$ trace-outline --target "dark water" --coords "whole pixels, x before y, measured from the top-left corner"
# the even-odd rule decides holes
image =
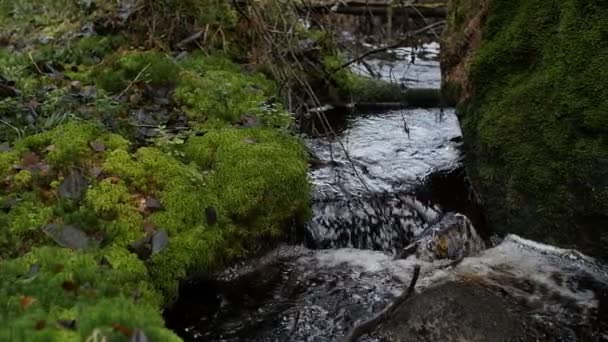
[[[487,318],[460,292],[449,293],[450,283],[486,288],[486,302],[496,306],[491,312],[513,311],[502,304],[508,302],[522,312],[510,321],[535,322],[546,335],[533,331],[518,335],[517,340],[538,340],[583,341],[608,339],[604,322],[608,309],[608,272],[604,266],[577,252],[536,243],[513,235],[491,243],[481,238],[475,228],[484,229],[483,215],[462,166],[461,137],[458,120],[452,108],[419,109],[413,108],[378,113],[352,113],[333,122],[339,139],[310,135],[306,141],[315,158],[310,174],[313,190],[313,215],[298,245],[283,245],[263,257],[237,265],[213,277],[194,277],[182,285],[178,302],[166,315],[169,325],[188,341],[338,341],[356,323],[380,311],[407,287],[415,264],[423,268],[416,289],[419,297],[433,303],[433,291],[424,290],[442,286],[455,301],[462,300],[463,327],[487,330],[487,325],[470,324]],[[414,86],[439,86],[438,44],[428,44],[422,50],[401,50],[390,68],[381,61],[370,60],[388,80],[392,77],[387,70],[408,75],[400,80]],[[397,323],[362,339],[366,341],[389,340],[423,340],[417,328],[408,330],[405,323]],[[492,332],[481,330],[467,340],[484,341],[483,336],[511,336],[514,325],[497,317]],[[456,340],[459,323],[446,313],[453,326],[450,331],[434,330],[443,340]],[[412,51],[416,52],[418,64],[408,69]]]

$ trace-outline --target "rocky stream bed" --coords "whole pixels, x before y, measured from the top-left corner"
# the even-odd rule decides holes
[[[409,285],[415,264],[422,268],[415,290],[416,294],[402,305],[372,333],[360,339],[369,341],[608,341],[608,268],[583,254],[538,243],[513,235],[504,237],[488,236],[479,204],[463,169],[459,121],[452,108],[404,108],[383,112],[353,113],[329,118],[340,141],[310,134],[306,141],[315,158],[309,174],[313,184],[313,217],[306,227],[294,233],[292,243],[281,246],[261,258],[239,264],[213,277],[193,277],[182,285],[179,301],[165,315],[169,324],[183,339],[197,341],[339,341],[354,326],[378,313]],[[369,60],[383,77],[403,82],[406,87],[439,87],[438,43],[394,51],[396,61]],[[411,66],[412,54],[416,54],[417,62]]]

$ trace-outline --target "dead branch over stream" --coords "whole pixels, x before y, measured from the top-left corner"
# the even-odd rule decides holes
[[[415,286],[420,274],[420,266],[416,265],[414,268],[413,276],[407,289],[383,310],[379,313],[370,319],[353,328],[340,342],[355,342],[362,336],[372,331],[381,323],[393,315],[396,310],[415,293]]]

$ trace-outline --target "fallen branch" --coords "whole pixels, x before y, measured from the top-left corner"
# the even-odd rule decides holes
[[[395,49],[403,46],[407,46],[410,37],[420,34],[433,29],[441,25],[445,24],[445,21],[440,21],[435,23],[428,25],[418,30],[409,33],[407,37],[393,44],[373,49],[343,64],[337,68],[333,71],[334,73],[348,67],[354,63],[358,62],[362,60],[371,55],[387,51],[388,50]]]
[[[355,342],[362,336],[370,332],[383,321],[390,317],[397,309],[400,306],[409,298],[414,294],[414,290],[420,273],[420,266],[415,264],[413,276],[407,289],[383,310],[372,318],[355,327],[343,338],[341,342]]]
[[[146,70],[150,67],[151,63],[149,63],[136,75],[135,79],[133,79],[123,91],[113,98],[116,100],[120,99],[123,95],[127,93],[134,84],[138,82],[140,78]]]

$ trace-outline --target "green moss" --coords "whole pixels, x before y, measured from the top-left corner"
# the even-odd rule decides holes
[[[513,232],[540,239],[552,239],[558,243],[577,247],[591,253],[602,253],[598,237],[608,235],[602,228],[608,224],[608,207],[605,200],[608,159],[608,84],[598,81],[608,78],[608,46],[606,42],[608,8],[599,1],[556,0],[548,1],[494,1],[489,1],[487,21],[483,29],[483,44],[474,57],[469,77],[474,92],[471,100],[462,107],[462,122],[466,140],[472,147],[472,167],[481,183],[493,223],[499,230]]]
[[[336,72],[346,60],[345,56],[335,55],[329,55],[324,57],[323,66],[332,77],[337,91],[336,97],[345,102],[366,103],[395,102],[404,101],[404,93],[399,84],[392,83],[384,81],[361,76],[353,73],[347,67]]]
[[[92,77],[96,78],[96,84],[107,91],[112,92],[119,92],[126,88],[128,84],[136,79],[140,82],[145,82],[153,86],[170,86],[175,84],[176,78],[180,70],[176,63],[164,54],[152,51],[130,51],[110,56],[92,72]]]
[[[104,220],[103,227],[107,237],[117,245],[124,246],[143,237],[144,233],[143,228],[143,217],[138,211],[138,204],[136,198],[130,194],[124,182],[120,181],[116,184],[110,179],[106,179],[96,185],[88,190],[86,195],[87,205],[91,207],[97,216]]]
[[[266,92],[258,86],[254,79],[237,72],[212,70],[205,73],[203,77],[188,71],[181,74],[182,81],[175,92],[175,98],[183,107],[189,117],[195,120],[203,120],[207,118],[219,118],[228,122],[235,122],[245,115],[256,115],[263,111],[263,104],[267,98]]]
[[[8,230],[11,234],[19,236],[20,235],[39,228],[50,221],[52,214],[52,208],[44,206],[33,193],[27,193],[22,195],[21,201],[13,206],[7,216],[10,223]]]
[[[222,208],[229,217],[233,217],[236,221],[256,228],[256,234],[275,234],[279,232],[281,224],[293,216],[306,217],[308,202],[307,166],[302,146],[293,138],[270,129],[224,129],[210,132],[202,137],[194,137],[189,140],[185,149],[186,155],[204,169],[212,168],[210,185],[218,195]]]
[[[93,151],[88,143],[94,139],[96,131],[96,127],[91,125],[72,122],[65,125],[59,126],[56,130],[52,132],[51,138],[54,146],[47,156],[47,160],[52,163],[62,166],[67,166],[77,164],[91,155]]]
[[[22,258],[1,263],[3,272],[0,276],[0,297],[5,304],[1,310],[3,319],[0,325],[0,336],[11,336],[11,340],[52,339],[67,338],[81,340],[89,336],[97,329],[106,336],[117,338],[116,331],[110,327],[115,323],[130,329],[141,329],[150,337],[162,337],[175,339],[175,336],[164,329],[162,319],[156,308],[161,297],[150,287],[145,266],[134,255],[122,250],[111,249],[97,254],[72,252],[66,249],[54,248],[41,248],[34,250]],[[61,319],[67,320],[76,319],[77,334],[62,329],[56,322]],[[39,330],[35,328],[42,319],[46,323]],[[22,298],[30,298],[26,303]]]
[[[125,43],[125,38],[122,36],[103,36],[94,35],[90,36],[84,37],[74,42],[69,46],[65,50],[61,51],[59,58],[61,62],[81,65],[91,65],[96,64],[107,55],[108,55],[123,44]]]
[[[244,249],[242,245],[244,241],[236,234],[237,230],[233,226],[212,228],[196,227],[172,239],[171,243],[167,250],[153,257],[151,263],[151,275],[169,299],[177,295],[178,283],[175,279],[183,279],[189,275],[199,271],[206,272],[212,272],[236,256],[243,254]]]
[[[13,180],[16,187],[20,189],[27,188],[31,185],[32,181],[32,174],[30,171],[26,170],[22,170],[14,176]]]
[[[19,158],[19,154],[17,152],[13,151],[9,151],[7,152],[0,152],[0,179],[2,179],[6,177],[12,170],[13,166],[14,165],[18,162]]]

